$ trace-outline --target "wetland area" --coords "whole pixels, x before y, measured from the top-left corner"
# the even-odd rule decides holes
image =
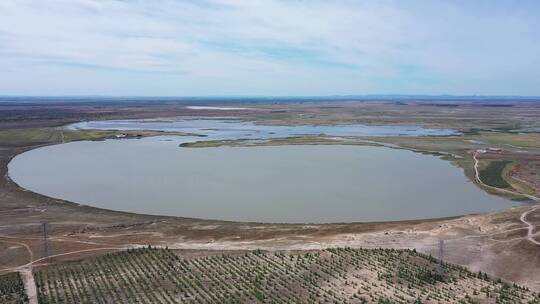
[[[410,126],[268,126],[236,121],[204,120],[135,121],[118,121],[83,122],[69,127],[76,129],[170,131],[198,134],[206,137],[180,136],[162,136],[134,139],[76,142],[39,148],[19,155],[9,164],[9,176],[22,187],[52,197],[101,208],[139,213],[234,221],[286,223],[371,222],[438,218],[491,211],[515,206],[516,202],[488,194],[471,183],[460,169],[437,157],[389,147],[340,145],[287,145],[277,146],[184,148],[179,145],[208,140],[267,139],[303,135],[349,136],[443,136],[459,133],[448,129],[432,129]]]

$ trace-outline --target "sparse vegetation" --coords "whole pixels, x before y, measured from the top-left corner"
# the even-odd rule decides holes
[[[61,136],[60,131],[54,128],[29,128],[27,129],[12,129],[4,130],[0,131],[0,141],[5,142],[20,142],[24,141],[37,142],[61,142]]]
[[[29,128],[25,129],[9,129],[0,131],[0,141],[5,142],[31,142],[54,143],[58,143],[62,142],[62,134],[64,137],[64,141],[85,140],[96,140],[114,136],[115,132],[113,131],[93,131],[63,130],[60,128]]]
[[[365,145],[369,143],[358,141],[348,141],[338,140],[323,136],[294,136],[296,137],[275,138],[264,140],[247,140],[243,139],[235,140],[215,140],[199,141],[180,144],[180,147],[201,148],[209,147],[232,146],[268,146],[291,145],[321,145],[325,144],[329,145],[334,144],[348,145],[346,144]]]
[[[491,144],[506,145],[512,147],[536,148],[540,148],[540,134],[536,133],[522,133],[516,134],[510,133],[490,132],[486,132],[481,134],[480,138],[478,139]]]
[[[89,260],[49,267],[35,273],[40,303],[478,303],[538,303],[537,296],[525,288],[493,280],[483,273],[473,273],[462,267],[445,263],[438,269],[438,260],[411,250],[334,248],[321,251],[294,253],[258,251],[186,258],[176,255],[173,251],[166,249],[141,248],[110,254]]]
[[[179,147],[192,148],[200,148],[217,147],[231,145],[240,145],[240,143],[246,142],[243,140],[204,140],[206,141],[202,141],[188,142],[179,144]]]
[[[145,131],[147,130],[127,131],[88,130],[72,130],[58,127],[60,128],[32,128],[16,129],[0,130],[0,142],[7,143],[24,143],[31,142],[35,144],[41,143],[45,144],[58,143],[82,140],[102,140],[112,138],[133,138],[153,136],[164,135],[186,135],[186,134],[179,132]]]

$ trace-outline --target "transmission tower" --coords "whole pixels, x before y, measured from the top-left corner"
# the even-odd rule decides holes
[[[437,270],[438,274],[442,276],[444,273],[443,265],[444,251],[444,240],[440,239],[438,242],[438,257],[439,263],[437,267]]]
[[[43,255],[44,257],[48,257],[49,255],[48,236],[48,224],[47,222],[43,222],[42,224],[43,232]]]

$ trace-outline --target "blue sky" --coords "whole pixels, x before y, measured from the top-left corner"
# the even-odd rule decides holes
[[[515,95],[540,95],[540,1],[383,1],[314,1],[200,0],[179,1],[165,0],[143,1],[54,0],[2,0],[0,6],[0,95],[128,95],[132,96],[301,95],[396,94]]]

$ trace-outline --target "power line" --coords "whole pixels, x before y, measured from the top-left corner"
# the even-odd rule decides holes
[[[42,224],[43,230],[43,257],[48,257],[49,255],[48,236],[48,224],[47,222],[43,222]]]

